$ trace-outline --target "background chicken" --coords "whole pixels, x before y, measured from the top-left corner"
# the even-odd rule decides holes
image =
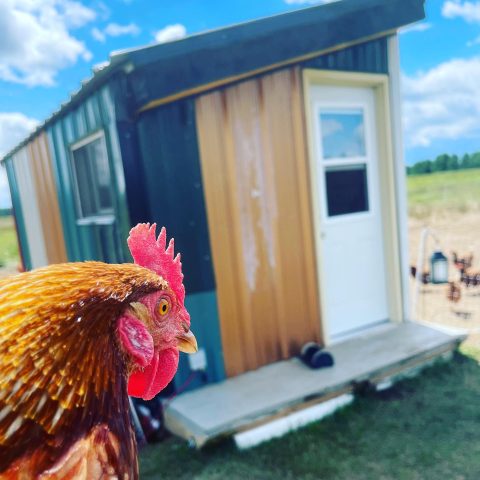
[[[172,380],[178,365],[179,350],[191,352],[196,350],[196,341],[190,330],[190,317],[184,306],[185,293],[179,255],[173,259],[173,239],[166,250],[166,233],[163,228],[157,241],[155,237],[155,225],[143,224],[133,228],[127,241],[136,264],[109,265],[98,262],[61,264],[17,275],[0,282],[0,478],[85,479],[114,478],[138,478],[135,438],[130,424],[128,394],[146,399],[152,398]]]

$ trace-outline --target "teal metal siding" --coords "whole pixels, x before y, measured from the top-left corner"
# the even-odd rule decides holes
[[[4,162],[5,163],[10,191],[18,238],[20,244],[19,246],[24,268],[29,271],[32,268],[29,245],[28,243],[24,217],[23,215],[21,201],[14,168],[11,158]]]
[[[225,373],[219,325],[219,320],[216,296],[216,292],[212,291],[187,295],[186,300],[186,306],[191,316],[191,327],[197,339],[199,349],[204,349],[207,360],[207,366],[205,372],[198,372],[193,375],[189,365],[188,355],[181,354],[178,371],[175,377],[175,388],[179,390],[196,388],[208,383],[220,381],[225,378]]]
[[[188,293],[211,291],[215,288],[205,204],[199,157],[193,100],[189,99],[170,104],[146,113],[139,118],[137,123],[141,153],[136,160],[146,174],[142,182],[143,188],[135,193],[137,198],[129,196],[129,202],[138,201],[138,197],[144,195],[148,208],[141,220],[153,221],[166,227],[168,235],[174,237],[176,250],[182,253],[182,262],[185,275],[185,285]]]
[[[128,183],[132,182],[128,198],[132,220],[154,222],[167,228],[168,235],[174,237],[176,251],[181,252],[186,292],[186,306],[191,316],[192,328],[199,342],[199,347],[204,349],[207,357],[207,372],[192,375],[187,356],[181,355],[179,370],[174,381],[176,389],[194,388],[209,382],[222,380],[225,375],[213,270],[197,139],[193,99],[187,99],[147,112],[137,120],[138,139],[126,120],[122,119],[121,139],[127,146],[124,152],[129,152],[130,156],[124,156],[124,164]],[[138,140],[139,155],[135,155],[133,147]]]
[[[130,258],[126,242],[130,226],[129,222],[126,198],[126,190],[120,148],[117,135],[115,109],[108,87],[104,87],[89,97],[85,101],[52,124],[47,129],[53,160],[68,257],[70,261],[99,260],[114,263],[128,261]],[[114,216],[111,220],[94,217],[80,221],[77,218],[70,148],[73,144],[99,130],[103,130],[111,173],[114,204]]]

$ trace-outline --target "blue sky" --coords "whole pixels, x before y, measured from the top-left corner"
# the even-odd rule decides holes
[[[106,60],[111,51],[175,39],[185,35],[305,7],[323,1],[305,0],[176,0],[0,0],[0,29],[3,37],[0,41],[0,155],[16,144],[35,124],[50,115],[79,85],[81,80],[90,76],[92,66]],[[405,30],[400,36],[401,62],[403,87],[404,137],[407,164],[446,152],[461,154],[480,150],[480,0],[427,0],[427,20]],[[3,179],[0,183],[0,207],[5,201],[1,186],[6,183]]]

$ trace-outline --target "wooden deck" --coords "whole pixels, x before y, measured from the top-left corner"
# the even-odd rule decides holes
[[[216,438],[247,430],[293,412],[353,391],[358,383],[368,381],[376,384],[426,364],[439,357],[449,354],[463,340],[464,336],[445,333],[419,324],[407,322],[400,324],[390,324],[335,345],[328,349],[334,356],[336,366],[313,371],[296,359],[279,362],[258,369],[178,396],[166,407],[165,420],[168,429],[199,447]]]

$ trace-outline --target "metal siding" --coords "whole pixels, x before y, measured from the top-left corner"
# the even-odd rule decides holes
[[[214,290],[214,280],[199,159],[193,101],[187,99],[144,114],[138,121],[139,141],[143,166],[146,173],[143,191],[137,191],[137,195],[145,195],[148,205],[148,210],[145,215],[149,221],[166,227],[168,235],[174,237],[176,250],[181,252],[187,294]]]
[[[175,377],[175,387],[179,390],[196,388],[207,383],[222,381],[225,377],[225,373],[220,333],[216,293],[212,291],[186,295],[185,304],[191,316],[191,327],[197,339],[199,349],[204,349],[207,359],[207,367],[205,372],[197,372],[197,374],[192,374],[189,365],[188,355],[180,355],[179,369]]]
[[[39,136],[35,137],[26,147],[29,155],[29,169],[33,176],[33,180],[36,188],[38,208],[43,231],[48,263],[61,263],[67,261],[65,246],[65,240],[61,223],[58,201],[57,189],[53,175],[51,157],[46,134],[43,131]]]
[[[25,270],[30,270],[32,266],[28,240],[26,230],[25,221],[19,189],[17,181],[12,157],[10,157],[5,163],[11,196],[13,210],[19,243],[19,247]]]
[[[58,190],[59,203],[67,253],[68,261],[77,261],[81,260],[79,240],[75,220],[76,212],[75,214],[74,193],[72,188],[70,163],[69,154],[64,147],[66,143],[65,126],[60,121],[48,128],[47,133],[52,154],[52,159],[54,166],[54,173]]]
[[[321,341],[312,217],[309,198],[308,165],[304,124],[301,74],[299,68],[268,75],[199,97],[196,104],[201,160],[217,288],[224,359],[227,375],[231,376],[298,354],[302,344],[308,341]]]
[[[327,55],[323,55],[308,61],[300,63],[303,68],[310,68],[360,72],[388,74],[388,64],[387,37],[353,46]]]
[[[98,260],[113,262],[123,262],[129,259],[128,248],[126,244],[129,228],[128,212],[125,195],[125,185],[120,148],[118,142],[114,108],[108,87],[103,87],[69,113],[59,119],[48,128],[48,134],[55,166],[62,218],[66,241],[68,257],[69,261]],[[101,129],[104,133],[106,146],[111,172],[115,215],[110,223],[100,222],[93,218],[87,222],[78,222],[77,218],[70,148],[72,144]]]
[[[22,210],[27,240],[29,248],[31,268],[36,268],[48,265],[48,260],[43,229],[39,207],[38,194],[33,177],[31,166],[31,160],[29,156],[28,148],[24,147],[18,151],[12,156],[12,160],[15,173]]]
[[[134,111],[129,102],[131,98],[131,90],[125,75],[117,75],[111,80],[110,87],[115,104],[116,124],[118,135],[119,147],[122,153],[123,168],[126,181],[125,188],[130,218],[131,225],[149,222],[152,217],[150,213],[149,201],[145,192],[145,167],[144,162],[140,161],[141,156],[138,135],[136,115],[132,115],[130,111]]]

